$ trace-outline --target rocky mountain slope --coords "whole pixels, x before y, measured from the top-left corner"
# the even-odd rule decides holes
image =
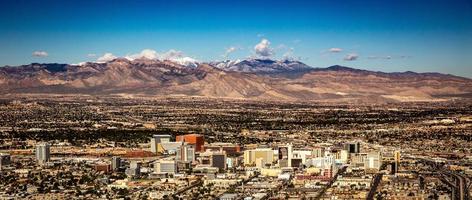
[[[116,94],[141,95],[161,97],[174,96],[191,96],[264,100],[303,101],[361,101],[365,102],[410,101],[433,101],[472,97],[472,79],[436,73],[418,73],[412,72],[390,73],[368,71],[339,66],[334,66],[326,68],[312,68],[298,61],[278,61],[253,59],[240,61],[227,61],[215,63],[199,63],[188,67],[174,62],[144,59],[136,59],[132,61],[123,58],[119,58],[106,63],[87,63],[79,65],[55,64],[33,64],[14,67],[0,67],[0,94],[84,94],[99,95]]]

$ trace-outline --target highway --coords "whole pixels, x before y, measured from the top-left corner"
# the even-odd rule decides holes
[[[469,187],[467,183],[471,181],[464,175],[455,171],[452,171],[447,169],[443,166],[431,160],[423,159],[421,159],[422,162],[429,165],[434,169],[437,170],[440,175],[440,179],[444,182],[451,187],[452,192],[451,197],[452,200],[470,200],[470,195],[468,189],[470,186]]]

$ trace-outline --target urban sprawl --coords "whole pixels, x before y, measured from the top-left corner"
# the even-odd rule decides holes
[[[47,97],[0,99],[0,190],[0,199],[220,199],[224,200],[241,199],[247,200],[266,199],[439,199],[465,200],[471,199],[472,171],[472,104],[468,102],[396,103],[373,105],[350,104],[265,102],[191,98],[181,99],[159,99],[108,97],[79,97],[58,96],[54,98]]]

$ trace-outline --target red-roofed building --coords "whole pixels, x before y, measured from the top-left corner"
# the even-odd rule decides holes
[[[187,142],[187,143],[195,145],[195,151],[199,152],[203,151],[204,140],[204,136],[199,134],[186,134],[188,135],[184,135],[176,136],[176,141],[180,141]]]

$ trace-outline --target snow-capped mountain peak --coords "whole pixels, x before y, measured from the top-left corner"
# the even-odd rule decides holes
[[[209,63],[216,67],[225,71],[234,71],[252,73],[256,72],[261,73],[275,73],[291,71],[299,71],[311,69],[311,67],[299,61],[285,60],[258,59],[248,59],[246,60],[228,60],[219,62],[215,62]]]

